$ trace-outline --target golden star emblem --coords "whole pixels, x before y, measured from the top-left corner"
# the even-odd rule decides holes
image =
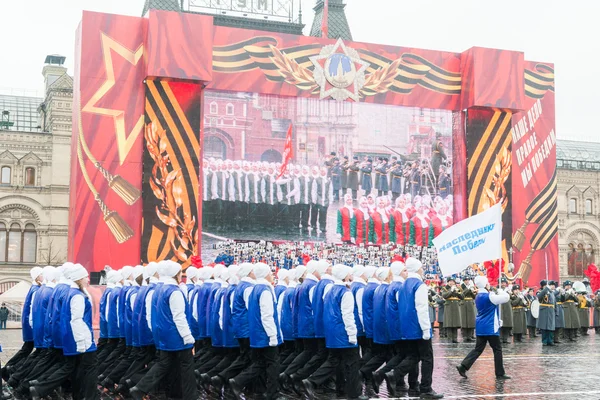
[[[86,104],[82,109],[82,111],[100,115],[112,117],[114,122],[120,166],[123,164],[128,154],[140,133],[142,132],[144,124],[144,115],[142,114],[137,121],[131,132],[126,135],[125,122],[125,114],[123,110],[119,110],[99,107],[96,106],[97,102],[116,84],[112,55],[113,51],[135,67],[144,54],[144,47],[142,43],[134,52],[103,33],[101,33],[101,40],[103,57],[106,73],[106,80]]]

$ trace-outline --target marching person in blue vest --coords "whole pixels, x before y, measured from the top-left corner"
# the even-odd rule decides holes
[[[373,385],[374,389],[378,394],[380,384],[386,379],[389,396],[396,396],[396,391],[406,391],[410,388],[405,385],[403,374],[396,379],[394,369],[408,356],[407,342],[403,339],[402,328],[402,324],[405,323],[400,317],[400,293],[403,287],[405,281],[408,276],[408,272],[404,263],[400,261],[393,261],[390,267],[393,277],[388,289],[386,296],[386,317],[390,340],[393,341],[393,357],[388,361],[384,367],[373,373]],[[409,386],[414,391],[418,389],[418,369],[416,365],[409,373]]]
[[[192,351],[194,340],[190,330],[186,314],[188,309],[184,295],[179,287],[182,277],[181,265],[172,261],[163,261],[164,283],[160,288],[156,289],[153,298],[157,299],[156,314],[151,317],[156,320],[154,327],[157,331],[158,341],[155,345],[160,352],[159,360],[137,384],[130,389],[130,395],[137,400],[143,399],[147,393],[151,392],[174,370],[178,371],[180,378],[175,382],[183,387],[170,390],[177,392],[181,391],[183,400],[194,400],[198,398],[194,374],[194,361]]]
[[[238,376],[229,380],[229,384],[236,398],[240,400],[243,389],[252,382],[255,394],[267,400],[274,400],[278,393],[277,381],[279,368],[278,347],[283,343],[280,327],[274,290],[272,285],[273,275],[269,266],[263,263],[257,263],[254,268],[254,274],[256,278],[256,283],[251,292],[248,304],[248,317],[250,336],[250,345],[252,349],[252,364]]]
[[[389,267],[379,267],[376,272],[377,277],[381,283],[376,289],[373,295],[373,337],[372,356],[368,362],[362,367],[360,371],[365,381],[370,381],[374,372],[381,366],[390,359],[393,349],[392,342],[389,337],[389,331],[387,322],[386,299],[388,290],[393,277]]]
[[[398,293],[398,309],[402,325],[401,329],[402,339],[405,343],[406,356],[399,365],[395,368],[394,373],[388,373],[387,385],[394,386],[394,374],[399,375],[409,374],[409,396],[419,396],[423,399],[437,399],[444,398],[443,394],[436,393],[432,388],[432,378],[434,363],[433,351],[431,339],[432,335],[432,330],[428,307],[428,288],[423,282],[423,270],[422,263],[416,259],[411,257],[406,260],[407,278]],[[418,366],[421,362],[421,378],[420,387],[411,381],[410,375]]]
[[[467,378],[466,373],[483,352],[488,342],[493,351],[495,371],[496,379],[503,380],[511,378],[505,374],[502,357],[502,346],[500,341],[499,332],[502,322],[499,315],[499,305],[506,303],[510,300],[509,294],[499,287],[496,292],[490,291],[490,287],[486,276],[477,276],[475,279],[475,284],[479,290],[475,300],[477,310],[476,325],[476,344],[474,348],[457,367],[458,372],[462,377]]]
[[[213,269],[212,267],[203,267],[197,271],[196,275],[197,277],[196,283],[191,295],[188,295],[188,299],[191,313],[188,318],[192,334],[195,340],[194,350],[195,360],[199,358],[204,351],[205,339],[205,324],[201,330],[198,312],[199,307],[202,307],[200,303],[200,296],[204,296],[206,291],[206,287],[203,291],[204,282],[209,280],[211,278]],[[205,316],[202,316],[202,320],[204,320]]]
[[[101,353],[98,354],[97,362],[99,366],[98,370],[103,371],[108,364],[106,361],[113,353],[119,342],[119,337],[120,333],[118,323],[118,295],[122,287],[123,278],[120,271],[112,270],[107,273],[107,287],[100,303],[100,308],[102,315],[106,321],[106,329],[108,340]]]
[[[71,380],[74,400],[94,400],[99,398],[99,393],[96,384],[97,369],[96,358],[96,348],[92,323],[92,305],[86,289],[89,283],[87,270],[78,264],[68,267],[65,273],[66,278],[72,281],[69,293],[62,305],[61,314],[61,330],[63,335],[62,342],[65,360],[58,369],[42,381],[34,381],[30,389],[31,397],[35,400],[39,400],[51,393],[67,380]]]
[[[361,361],[362,365],[366,364],[372,356],[373,338],[373,300],[375,291],[380,284],[380,281],[375,277],[376,267],[372,266],[366,266],[365,276],[368,278],[366,287],[362,296],[362,318],[365,335],[365,341],[366,343],[363,347],[361,344],[362,352],[362,356]],[[371,376],[367,376],[367,380],[370,380]],[[359,337],[359,344],[361,339]]]
[[[114,391],[116,382],[117,384],[123,377],[135,359],[138,347],[134,347],[133,338],[134,333],[133,329],[134,317],[134,304],[143,281],[144,266],[139,265],[131,269],[131,286],[126,295],[124,305],[124,315],[126,349],[124,354],[120,357],[119,361],[109,372],[101,383],[102,386],[110,391]]]
[[[55,354],[51,350],[44,336],[46,323],[47,313],[51,297],[55,286],[56,272],[55,267],[49,266],[43,267],[43,284],[40,289],[33,294],[32,299],[32,306],[29,318],[33,331],[33,335],[34,345],[36,350],[32,356],[28,358],[27,362],[23,363],[22,367],[12,375],[8,382],[9,385],[14,388],[35,378],[31,373],[35,370],[41,371],[45,371],[47,367],[53,364]],[[23,389],[22,385],[19,389]]]
[[[276,298],[278,299],[281,294],[287,289],[289,282],[289,274],[290,274],[289,270],[281,268],[277,272],[277,283],[274,289],[275,291]]]
[[[294,274],[293,270],[280,269],[277,273],[278,283],[275,287],[275,291],[277,302],[277,308],[283,339],[283,343],[279,350],[280,367],[284,363],[289,356],[295,352],[295,344],[293,335],[292,316],[292,301],[295,285],[293,280],[290,280],[290,276]]]
[[[291,316],[291,323],[292,337],[294,341],[294,351],[280,364],[280,381],[282,377],[282,374],[289,366],[304,350],[303,343],[303,339],[298,337],[298,312],[297,302],[300,286],[306,274],[307,268],[303,265],[299,265],[289,272],[294,278],[290,280],[290,286],[292,289],[289,294],[289,298],[291,309],[288,310],[286,306],[282,306],[282,318],[281,322],[282,328],[282,333],[284,336],[284,340],[286,340],[286,334],[284,331],[284,324],[288,324],[287,319]],[[288,389],[286,382],[280,382],[282,385],[282,389]]]
[[[196,308],[192,312],[198,323],[198,339],[202,342],[199,350],[195,355],[195,363],[198,363],[199,359],[212,350],[210,344],[210,334],[207,330],[207,314],[206,309],[207,305],[214,281],[213,277],[214,273],[214,267],[205,267],[203,270],[204,281],[202,285],[198,290],[196,297],[196,303],[192,306]]]
[[[304,387],[310,399],[315,399],[315,387],[323,384],[330,378],[336,376],[336,385],[339,393],[344,386],[346,398],[352,400],[358,399],[365,400],[369,397],[362,396],[359,375],[359,366],[360,360],[357,336],[357,329],[354,312],[355,302],[351,291],[347,286],[352,280],[352,269],[344,265],[335,265],[332,270],[334,285],[325,296],[323,316],[327,322],[325,330],[326,334],[326,343],[328,350],[328,357],[326,362],[308,378],[302,381]]]
[[[222,382],[227,382],[236,376],[250,365],[251,361],[250,352],[250,334],[248,310],[250,296],[255,283],[254,265],[251,263],[242,263],[239,265],[238,276],[241,279],[234,292],[231,316],[235,339],[239,342],[239,355],[233,363],[226,369],[218,374]]]
[[[232,317],[232,311],[235,291],[239,283],[239,279],[238,275],[240,266],[236,265],[230,265],[225,275],[221,274],[223,279],[228,274],[226,289],[220,299],[220,303],[217,310],[218,316],[218,322],[222,337],[223,356],[219,356],[219,361],[217,365],[201,376],[206,388],[210,386],[214,387],[220,394],[223,388],[224,381],[217,375],[229,367],[239,356],[239,344],[234,335],[234,329]]]
[[[43,279],[43,269],[39,267],[35,267],[30,270],[30,276],[32,280],[32,284],[25,298],[21,319],[22,325],[22,334],[23,344],[21,348],[6,364],[2,369],[2,378],[8,382],[10,377],[23,363],[27,361],[28,357],[33,357],[32,352],[34,348],[33,332],[33,328],[29,318],[31,313],[33,295],[40,289]]]
[[[221,353],[221,339],[217,339],[218,343],[215,347],[213,344],[213,336],[214,316],[212,312],[216,294],[218,293],[225,282],[221,277],[221,273],[225,270],[224,264],[216,264],[212,270],[212,274],[206,282],[209,286],[209,289],[204,288],[200,293],[205,299],[198,310],[198,315],[203,312],[205,324],[204,331],[208,337],[205,341],[206,348],[200,357],[195,357],[195,363],[196,377],[207,371],[204,369],[207,364],[212,368],[214,361],[211,361]],[[201,319],[199,317],[199,324]]]
[[[143,267],[143,278],[141,286],[135,295],[129,300],[133,304],[132,335],[133,359],[127,370],[123,375],[120,381],[116,391],[124,395],[128,395],[129,390],[138,380],[134,377],[141,373],[152,361],[156,354],[156,350],[152,333],[151,318],[151,300],[158,281],[158,264],[154,262],[150,262],[146,267]]]

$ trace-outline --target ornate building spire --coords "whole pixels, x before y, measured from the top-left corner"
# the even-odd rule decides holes
[[[334,39],[342,38],[344,40],[352,40],[352,37],[349,25],[344,11],[345,5],[342,0],[329,0],[328,25],[329,29],[328,33],[328,37]],[[324,0],[317,0],[316,6],[314,7],[315,15],[310,33],[310,36],[318,37],[322,37],[322,23],[324,7]]]

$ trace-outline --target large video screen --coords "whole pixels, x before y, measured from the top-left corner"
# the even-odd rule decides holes
[[[290,97],[279,97],[254,93],[206,91],[204,97],[204,121],[202,210],[203,254],[224,240],[247,240],[321,242],[353,244],[360,246],[392,244],[420,249],[430,247],[432,238],[452,224],[452,111]]]

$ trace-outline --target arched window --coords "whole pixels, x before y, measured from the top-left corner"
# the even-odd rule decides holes
[[[226,114],[229,115],[233,115],[234,113],[234,108],[233,104],[229,103],[226,107]]]
[[[32,167],[27,167],[25,170],[25,186],[35,186],[35,169]]]
[[[216,102],[212,102],[211,104],[210,102],[210,113],[213,114],[217,114],[218,112],[218,106]]]
[[[5,166],[1,168],[0,179],[0,184],[11,184],[11,168],[7,166]]]
[[[585,213],[588,215],[592,215],[593,211],[592,204],[592,200],[590,199],[586,199],[585,204]]]
[[[577,212],[577,200],[573,198],[569,199],[569,213],[574,214],[578,213]]]
[[[203,149],[205,158],[209,158],[213,157],[217,159],[226,159],[226,146],[224,142],[219,138],[215,136],[206,136],[204,142],[204,147]]]
[[[7,232],[6,228],[7,228],[5,224],[0,222],[0,263],[6,261],[7,243]]]
[[[7,262],[21,262],[22,240],[22,234],[21,229],[19,225],[13,222],[8,233],[7,258]]]
[[[24,231],[23,236],[23,257],[22,261],[25,263],[33,263],[36,261],[37,245],[37,233],[34,224],[27,224]]]

